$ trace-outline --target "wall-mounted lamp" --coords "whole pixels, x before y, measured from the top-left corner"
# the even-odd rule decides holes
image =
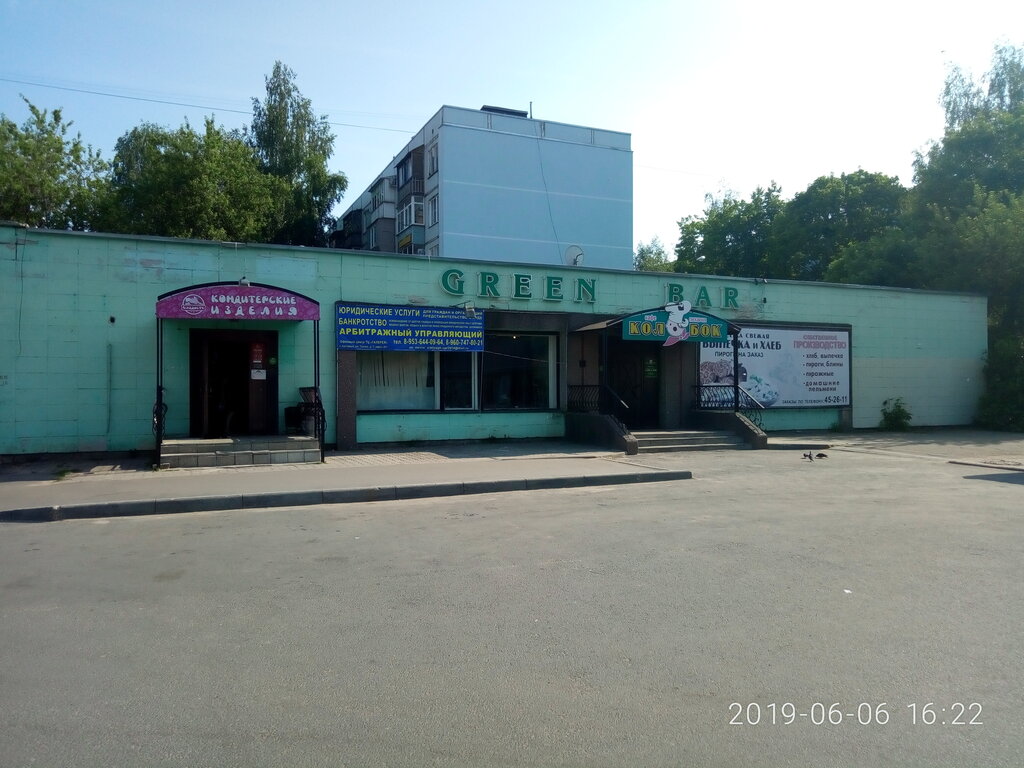
[[[249,286],[250,282],[247,278],[244,274],[238,282],[238,286]]]
[[[451,306],[455,307],[459,307],[463,309],[467,318],[474,319],[478,317],[474,304],[470,301],[468,301],[457,304]]]

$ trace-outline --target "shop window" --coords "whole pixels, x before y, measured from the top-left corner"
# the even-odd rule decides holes
[[[438,352],[440,376],[440,405],[442,409],[450,410],[455,409],[471,409],[475,407],[474,399],[476,374],[475,355],[469,352]]]
[[[356,402],[358,411],[401,410],[432,410],[435,406],[435,395],[432,353],[424,352],[403,352],[375,351],[357,353],[357,387]]]
[[[556,337],[551,334],[487,334],[484,353],[458,352],[394,352],[388,351],[358,352],[357,357],[357,411],[452,410],[553,409],[557,407]]]
[[[547,335],[511,334],[493,334],[486,337],[481,371],[482,387],[481,401],[483,409],[502,409],[519,408],[548,409],[557,407],[556,396],[556,337]]]

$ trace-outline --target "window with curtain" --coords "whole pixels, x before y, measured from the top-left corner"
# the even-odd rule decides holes
[[[557,336],[539,334],[499,333],[486,335],[484,353],[458,352],[396,352],[386,351],[358,352],[357,357],[357,411],[550,409],[557,408]]]
[[[374,351],[357,353],[357,410],[362,411],[389,410],[429,410],[435,408],[435,385],[433,371],[433,354],[426,352],[404,352]]]

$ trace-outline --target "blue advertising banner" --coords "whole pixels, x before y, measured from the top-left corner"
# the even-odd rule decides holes
[[[484,326],[483,313],[478,311],[469,317],[463,308],[372,305],[337,302],[336,307],[336,349],[351,350],[431,351],[484,351]]]

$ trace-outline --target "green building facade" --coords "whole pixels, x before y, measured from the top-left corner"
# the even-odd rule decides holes
[[[900,396],[912,413],[915,426],[970,424],[981,390],[987,339],[986,299],[975,295],[842,285],[593,269],[573,266],[460,261],[406,255],[49,231],[0,224],[0,455],[154,449],[153,412],[159,382],[166,407],[165,435],[204,437],[222,433],[281,433],[298,427],[293,413],[303,387],[319,385],[326,416],[326,443],[344,448],[373,443],[566,436],[566,412],[596,405],[609,391],[627,428],[686,428],[711,392],[728,393],[737,378],[758,409],[765,431],[827,428],[839,422],[858,428],[876,427],[883,401]],[[273,313],[293,301],[319,307],[319,320]],[[188,301],[222,305],[222,315],[192,314]],[[166,295],[185,303],[158,319],[157,302]],[[740,344],[734,361],[731,331]]]

